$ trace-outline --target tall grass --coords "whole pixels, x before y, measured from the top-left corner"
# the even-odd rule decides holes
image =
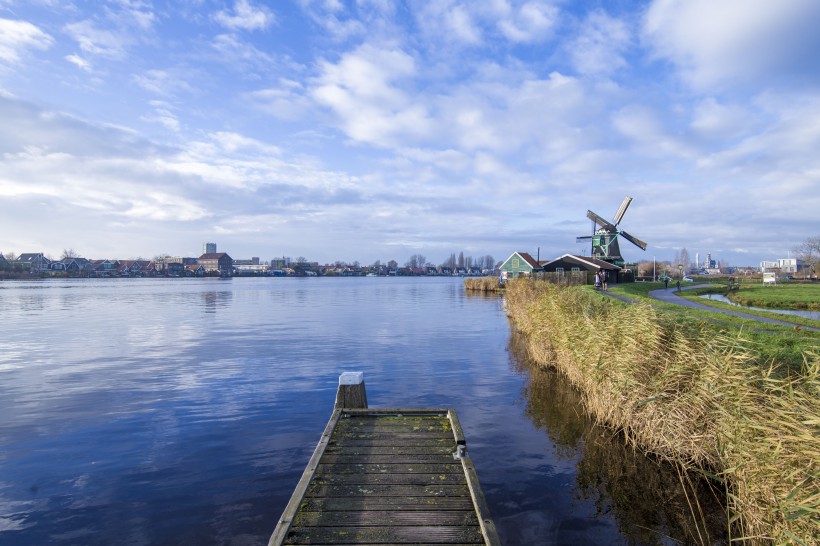
[[[704,322],[680,320],[644,304],[619,306],[585,291],[525,280],[508,282],[507,293],[508,312],[516,328],[527,336],[530,355],[542,365],[558,367],[581,392],[587,408],[600,422],[623,431],[632,445],[690,469],[697,469],[725,486],[732,540],[753,544],[776,543],[817,544],[820,519],[820,492],[818,466],[820,462],[820,412],[818,408],[820,352],[806,353],[803,369],[796,374],[762,358],[745,340],[741,329],[734,335],[720,333]]]
[[[465,289],[486,292],[494,292],[503,291],[503,289],[500,285],[498,277],[494,276],[487,276],[483,277],[479,277],[465,278],[464,283]]]

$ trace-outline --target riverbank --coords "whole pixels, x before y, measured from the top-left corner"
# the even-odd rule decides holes
[[[562,288],[546,283],[517,280],[507,284],[508,313],[515,327],[527,336],[529,353],[542,366],[555,366],[581,391],[586,408],[601,422],[622,431],[632,445],[689,469],[696,469],[725,488],[733,538],[743,537],[751,543],[814,542],[820,494],[816,483],[820,446],[817,430],[820,419],[817,400],[820,365],[819,351],[805,352],[803,367],[797,371],[761,353],[746,338],[742,330],[726,332],[704,321],[670,314],[647,305],[622,305],[585,290]]]

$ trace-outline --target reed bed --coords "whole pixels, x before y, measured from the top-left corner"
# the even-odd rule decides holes
[[[820,413],[818,405],[820,361],[817,351],[805,353],[803,368],[798,374],[758,355],[745,340],[741,329],[733,335],[719,332],[706,322],[681,320],[644,304],[620,306],[589,292],[530,280],[509,281],[506,291],[508,312],[515,327],[527,336],[529,353],[540,365],[557,367],[578,388],[587,409],[600,422],[620,430],[633,446],[705,475],[723,486],[729,511],[727,516],[732,542],[753,544],[784,543],[818,544],[820,530]]]
[[[498,277],[494,276],[487,276],[485,277],[480,277],[466,278],[464,281],[464,285],[467,290],[486,292],[496,292],[503,291],[503,287],[500,285]]]

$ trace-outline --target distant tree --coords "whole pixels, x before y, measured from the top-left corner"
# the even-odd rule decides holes
[[[370,267],[375,270],[379,270],[381,267],[381,262],[380,260],[376,260]]]
[[[389,263],[387,265],[389,269],[397,269],[398,267],[398,262],[395,260],[391,260],[387,262]]]
[[[426,257],[420,254],[413,254],[410,258],[405,265],[406,267],[415,268],[419,268],[423,267],[426,262]]]
[[[449,257],[441,264],[441,266],[446,268],[455,269],[457,261],[455,253],[451,253]]]
[[[496,268],[496,264],[494,259],[493,256],[488,254],[484,258],[484,268],[485,268],[489,270],[495,270]]]
[[[802,262],[809,270],[809,274],[812,276],[816,276],[818,272],[818,264],[820,261],[820,236],[811,236],[794,249],[797,259]]]
[[[80,257],[79,253],[72,248],[68,248],[63,250],[60,260],[75,258],[79,258]]]
[[[4,255],[4,256],[6,260],[10,263],[12,263],[17,260],[17,255],[13,252],[9,252]]]
[[[458,258],[458,268],[460,268],[460,269],[465,267],[465,259],[463,251],[459,253]]]
[[[474,265],[474,260],[472,256],[467,256],[465,259],[464,266],[468,269],[472,269]]]

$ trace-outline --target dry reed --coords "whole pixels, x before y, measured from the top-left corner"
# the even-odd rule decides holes
[[[486,292],[493,292],[502,291],[504,287],[500,286],[498,277],[492,276],[468,278],[464,279],[464,285],[467,290],[470,290]]]
[[[558,367],[580,391],[590,413],[603,424],[622,430],[631,444],[690,469],[697,470],[725,485],[732,541],[754,544],[781,543],[817,544],[820,525],[820,488],[817,483],[820,460],[820,412],[818,408],[819,353],[806,354],[802,373],[789,375],[772,362],[764,362],[744,340],[742,331],[733,336],[719,332],[704,322],[679,320],[647,305],[620,306],[588,292],[529,280],[509,281],[506,292],[508,312],[516,328],[527,336],[529,354],[542,365]]]

